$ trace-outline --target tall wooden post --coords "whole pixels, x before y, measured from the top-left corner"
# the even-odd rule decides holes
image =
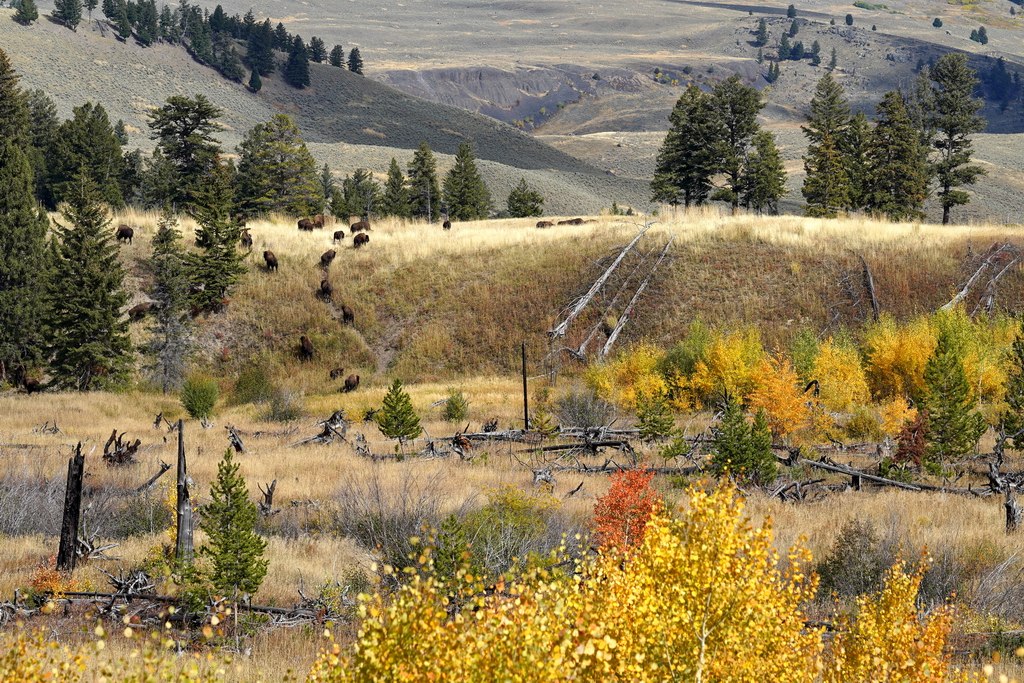
[[[530,426],[529,418],[528,405],[527,365],[526,354],[526,346],[524,341],[521,346],[522,372],[523,405],[524,427],[525,430],[529,430]]]
[[[78,532],[80,521],[81,500],[84,471],[84,456],[81,450],[81,441],[76,447],[74,456],[69,459],[67,479],[59,548],[57,558],[56,569],[63,571],[72,572],[75,567],[77,558]]]
[[[191,561],[193,554],[193,540],[192,509],[190,501],[190,494],[187,483],[187,471],[183,433],[183,420],[179,419],[177,427],[178,431],[177,489],[176,514],[177,529],[176,538],[175,556],[176,560],[186,562]]]

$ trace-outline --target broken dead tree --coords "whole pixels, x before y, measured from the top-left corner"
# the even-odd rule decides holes
[[[345,415],[344,410],[338,410],[325,420],[315,423],[322,427],[321,431],[315,435],[292,444],[292,448],[312,443],[321,444],[328,444],[332,443],[336,440],[343,442],[347,442],[347,431],[350,424]]]
[[[1005,525],[1006,533],[1009,534],[1016,532],[1020,527],[1024,510],[1022,510],[1016,500],[1012,489],[1006,491],[1006,496],[1004,506],[1006,518]]]
[[[192,509],[187,478],[187,466],[185,452],[183,428],[183,420],[179,419],[177,426],[178,433],[176,501],[176,530],[175,559],[181,562],[190,562],[193,556],[193,530]]]
[[[107,465],[112,466],[117,466],[133,464],[137,462],[135,457],[141,445],[141,440],[137,439],[133,442],[125,443],[124,438],[127,432],[123,432],[119,435],[115,428],[104,445],[102,458]]]
[[[623,328],[630,319],[634,311],[636,304],[654,276],[660,265],[666,257],[671,246],[675,238],[674,234],[668,241],[662,251],[659,257],[648,273],[646,278],[642,281],[608,338],[601,352],[600,356],[603,358],[607,357]]]
[[[878,322],[880,318],[880,308],[876,294],[874,279],[866,260],[862,254],[857,254],[862,264],[863,283],[868,295],[872,310],[872,317],[874,322]]]
[[[75,569],[77,558],[78,538],[81,510],[82,488],[84,473],[84,457],[80,441],[75,448],[75,453],[69,460],[59,547],[56,564],[57,570],[71,572]]]
[[[171,468],[171,465],[167,463],[161,462],[159,471],[143,484],[138,487],[134,490],[134,494],[140,494],[152,489],[158,479]]]
[[[233,426],[230,425],[225,427],[228,433],[229,444],[235,452],[240,454],[245,453],[245,447],[241,437],[237,429]]]
[[[1009,261],[998,274],[991,278],[986,286],[986,292],[990,288],[994,289],[995,282],[1012,266],[1019,262],[1020,258],[1019,248],[1010,243],[996,244],[992,246],[981,264],[954,297],[939,309],[944,311],[951,309],[964,300],[974,286],[988,270],[1009,259]]]
[[[257,505],[259,512],[262,516],[267,517],[277,514],[280,510],[273,509],[273,498],[275,493],[277,480],[275,479],[264,488],[258,484],[258,488],[261,494],[261,499]]]

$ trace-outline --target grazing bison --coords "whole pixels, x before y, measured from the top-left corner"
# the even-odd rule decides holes
[[[318,294],[319,298],[326,302],[330,302],[333,294],[333,287],[327,279],[323,279],[320,284]]]
[[[314,224],[312,220],[308,218],[303,218],[298,221],[297,226],[300,231],[307,231],[312,232],[314,228]]]
[[[343,324],[354,324],[354,311],[347,305],[341,305],[342,320]]]
[[[582,225],[585,221],[581,218],[577,217],[575,218],[558,221],[557,225]]]
[[[127,314],[130,320],[137,321],[143,319],[147,313],[151,312],[154,308],[154,302],[142,302],[128,309]]]
[[[128,244],[132,244],[134,235],[134,229],[127,225],[121,225],[117,228],[115,236],[118,242],[127,242]]]
[[[353,244],[354,248],[358,249],[369,242],[369,236],[364,233],[359,233],[354,237]]]
[[[337,254],[337,250],[331,249],[322,254],[320,258],[320,266],[325,270],[329,268],[332,262]]]
[[[270,272],[276,272],[278,268],[278,260],[272,251],[268,250],[263,251],[263,256],[266,265],[266,269]]]
[[[314,354],[314,348],[312,343],[307,336],[303,335],[300,338],[300,345],[298,353],[300,359],[304,361],[308,361],[312,359]]]
[[[253,246],[253,240],[251,235],[247,229],[243,229],[240,234],[240,245],[247,250],[251,250]]]
[[[324,229],[326,221],[326,217],[324,214],[315,215],[311,220],[314,228],[319,229]]]
[[[337,367],[329,371],[331,372],[329,374],[331,380],[336,380],[342,377],[344,373],[345,369],[341,367]]]
[[[345,231],[343,230],[338,230],[333,233],[333,240],[335,243],[343,240],[346,235]]]
[[[452,226],[451,221],[446,219],[442,224],[442,228],[445,230],[450,230]]]
[[[554,224],[550,221],[545,220],[541,220],[536,223],[536,228],[548,228],[553,226]]]
[[[352,234],[359,232],[372,230],[368,221],[359,221],[349,226]]]
[[[351,374],[345,380],[344,384],[343,391],[347,393],[355,390],[359,386],[360,380],[359,375]]]

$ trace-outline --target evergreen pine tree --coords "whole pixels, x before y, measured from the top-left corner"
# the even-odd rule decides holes
[[[220,311],[226,305],[230,291],[245,272],[244,257],[237,249],[241,231],[239,224],[232,217],[232,187],[233,183],[232,170],[227,164],[219,163],[207,176],[206,183],[192,206],[191,212],[198,225],[196,232],[196,245],[200,250],[190,254],[189,272],[191,283],[191,307],[193,311]]]
[[[150,367],[152,377],[165,394],[180,387],[185,377],[186,365],[191,346],[190,327],[188,323],[189,301],[188,260],[177,229],[177,219],[166,211],[161,218],[152,245],[152,253],[149,264],[153,279],[150,296],[154,302],[155,311],[151,326],[152,336],[147,348],[153,358]]]
[[[25,373],[41,365],[45,357],[43,330],[47,314],[45,293],[49,263],[46,236],[49,220],[37,207],[33,194],[34,186],[31,165],[25,151],[11,140],[0,140],[0,381],[12,375],[24,377]]]
[[[537,217],[543,215],[543,208],[544,198],[541,193],[533,189],[527,184],[526,179],[521,177],[519,183],[510,191],[506,203],[508,212],[511,217]]]
[[[759,91],[742,83],[738,75],[734,75],[715,86],[711,98],[715,116],[721,127],[721,134],[714,148],[720,159],[719,169],[724,175],[726,183],[715,192],[713,198],[730,203],[735,214],[739,205],[744,162],[751,142],[759,127],[756,118],[764,103]]]
[[[200,554],[210,558],[212,566],[210,578],[212,586],[234,602],[233,613],[237,615],[239,601],[245,595],[252,595],[258,590],[266,574],[268,561],[263,557],[267,543],[256,531],[258,513],[255,505],[251,502],[246,484],[233,457],[232,449],[228,448],[218,466],[217,477],[210,489],[210,502],[201,507],[199,527],[207,534],[207,542],[200,550]]]
[[[301,137],[298,128],[288,115],[278,113],[265,123],[258,124],[246,133],[237,150],[239,154],[236,199],[241,214],[247,216],[265,215],[274,212],[281,212],[293,216],[305,216],[315,213],[323,203],[323,194],[318,180],[316,163]]]
[[[946,465],[954,463],[972,452],[986,427],[983,417],[976,411],[963,365],[962,350],[947,331],[939,334],[938,344],[933,355],[926,364],[924,374],[925,386],[924,407],[927,417],[925,464],[940,472]]]
[[[787,18],[795,19],[797,15],[797,12],[794,5],[790,4],[787,9],[787,15],[786,13]]]
[[[90,21],[92,19],[92,15],[98,4],[98,0],[85,0],[84,5],[85,9],[88,11]]]
[[[124,206],[120,182],[123,175],[123,157],[122,146],[103,106],[88,102],[73,109],[73,116],[59,126],[47,154],[47,161],[49,176],[47,184],[51,203],[49,208],[53,209],[71,194],[79,193],[78,181],[81,174],[85,174],[98,191],[103,202],[115,207]]]
[[[332,213],[339,217],[347,217],[353,215],[357,215],[369,220],[372,214],[378,213],[377,208],[381,200],[381,190],[379,185],[368,170],[364,168],[357,169],[352,176],[346,176],[342,183],[341,192],[335,192],[336,198],[332,203]]]
[[[1024,333],[1019,329],[1012,345],[1011,354],[1008,365],[1008,375],[1005,396],[1005,402],[1006,406],[1001,417],[1002,429],[1007,436],[1014,449],[1024,452]]]
[[[49,175],[48,168],[48,154],[60,124],[55,103],[39,88],[24,93],[29,113],[28,144],[26,151],[32,164],[35,181],[35,196],[46,205],[50,202],[47,185]],[[0,130],[4,124],[0,122]]]
[[[396,379],[389,389],[383,400],[382,408],[376,413],[376,420],[381,433],[385,436],[399,441],[396,451],[401,447],[404,451],[404,441],[418,437],[422,431],[419,419],[413,409],[410,396],[403,388],[402,382]]]
[[[798,41],[793,44],[790,56],[790,59],[794,61],[800,61],[804,57],[805,49],[802,41]]]
[[[687,207],[706,202],[712,188],[711,179],[718,167],[716,144],[722,132],[710,96],[695,85],[690,85],[679,99],[669,117],[671,127],[658,153],[654,177],[651,183],[652,201],[663,202],[673,205],[682,204]]]
[[[821,47],[819,41],[814,40],[810,49],[809,53],[811,57],[812,65],[816,66],[820,65],[821,61],[820,53]]]
[[[259,73],[257,69],[253,69],[251,73],[248,85],[249,90],[254,93],[258,93],[262,88],[262,81],[260,77]]]
[[[311,61],[318,63],[323,63],[327,58],[327,50],[324,42],[320,37],[313,36],[310,41],[309,48],[309,57]]]
[[[660,393],[649,394],[641,393],[637,396],[636,412],[637,416],[637,427],[641,439],[648,442],[653,441],[671,436],[674,431],[675,425],[672,413],[664,394]]]
[[[52,384],[60,388],[84,391],[116,387],[128,378],[132,353],[127,321],[120,312],[129,299],[124,289],[124,275],[108,217],[99,192],[90,178],[83,173],[77,178],[68,194],[63,216],[69,225],[57,225],[53,251],[53,275],[48,284],[49,325],[47,331],[51,362]]]
[[[771,432],[763,413],[759,412],[752,424],[749,424],[738,401],[731,397],[727,397],[720,423],[714,430],[713,450],[711,460],[712,471],[719,475],[726,473],[744,480],[758,484],[766,484],[771,482],[777,477],[777,462],[771,447],[772,441]]]
[[[806,125],[801,128],[809,142],[804,158],[805,178],[802,193],[807,202],[806,212],[808,216],[833,217],[850,207],[850,187],[842,147],[850,122],[850,111],[841,87],[829,72],[819,80],[810,103],[811,108]]]
[[[203,192],[208,178],[219,163],[220,145],[212,134],[222,128],[218,122],[222,111],[201,94],[193,98],[177,95],[169,98],[165,105],[153,111],[149,125],[151,132],[150,137],[155,140],[163,161],[173,170],[172,182],[168,188],[173,209],[189,211]]]
[[[978,84],[974,71],[968,66],[966,54],[958,53],[947,53],[940,58],[930,72],[931,77],[935,84],[933,128],[935,132],[934,145],[938,152],[938,159],[933,168],[939,185],[938,193],[943,209],[943,224],[949,224],[952,207],[968,204],[971,195],[958,188],[974,184],[986,171],[979,166],[970,163],[973,150],[971,135],[985,129],[985,120],[977,114],[983,104],[982,100],[973,96]]]
[[[919,219],[923,216],[922,207],[926,196],[928,179],[925,152],[921,147],[919,133],[914,127],[900,94],[896,92],[888,92],[878,106],[879,118],[872,133],[867,152],[867,178],[866,209],[884,214],[894,221]]]
[[[287,61],[284,67],[283,75],[286,82],[293,87],[301,89],[310,85],[308,58],[308,53],[305,44],[300,36],[295,36],[292,42]]]
[[[470,143],[464,142],[459,146],[453,167],[445,177],[443,185],[443,196],[448,208],[448,213],[451,218],[461,221],[484,219],[488,216],[491,201],[490,194],[477,168]]]
[[[765,18],[761,18],[758,23],[755,36],[755,46],[762,47],[768,44],[770,37]]]
[[[777,57],[778,61],[790,60],[792,53],[792,47],[787,34],[783,34],[777,49]]]
[[[778,214],[778,201],[785,193],[786,172],[772,132],[762,130],[755,134],[752,142],[753,150],[745,163],[741,185],[741,199],[744,207],[755,210],[759,215],[765,212],[772,214]]]
[[[17,9],[14,16],[14,20],[20,24],[28,26],[38,19],[38,8],[34,0],[21,0],[18,4]]]
[[[0,141],[7,140],[24,147],[30,143],[29,136],[30,126],[29,111],[25,94],[19,86],[19,76],[14,70],[6,53],[0,48]]]
[[[830,72],[835,70],[837,67],[837,54],[834,46],[831,51],[830,61],[829,62],[828,69]]]
[[[335,45],[330,52],[328,59],[331,66],[341,68],[345,66],[345,56],[343,48],[341,45]]]
[[[441,200],[438,182],[435,157],[428,144],[424,140],[414,154],[408,169],[408,198],[412,217],[425,218],[429,222],[433,222],[438,215],[438,208]]]
[[[83,7],[82,0],[55,0],[54,4],[53,17],[57,22],[75,31],[81,20]]]
[[[382,215],[400,218],[409,218],[412,214],[405,177],[396,159],[392,157],[390,162],[388,174],[384,189],[380,210]]]
[[[791,24],[789,28],[788,33],[789,37],[795,37],[799,30],[799,26],[796,20],[794,19]]]
[[[849,189],[850,209],[855,210],[861,210],[867,206],[868,181],[868,165],[867,152],[871,138],[871,126],[863,112],[859,112],[853,116],[841,145],[842,154],[845,161],[845,168],[849,181]]]
[[[845,22],[847,26],[852,26],[854,23],[854,19],[853,15],[848,13],[845,17]]]
[[[360,51],[358,47],[354,47],[349,51],[348,64],[348,70],[359,75],[363,75],[363,62]]]
[[[132,25],[128,15],[127,2],[120,2],[117,6],[117,11],[114,20],[114,28],[117,35],[123,43],[132,36]]]
[[[331,201],[334,195],[336,188],[335,178],[329,166],[325,163],[322,167],[319,176],[319,182],[320,188],[325,205]],[[319,213],[324,213],[326,209],[322,209]]]
[[[255,25],[249,34],[246,60],[246,64],[261,76],[271,75],[275,68],[275,60],[273,52],[275,45],[275,37],[269,18],[263,22]]]

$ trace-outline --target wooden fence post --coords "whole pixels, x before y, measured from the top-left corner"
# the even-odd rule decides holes
[[[190,494],[187,482],[187,470],[183,432],[183,420],[179,419],[177,427],[178,431],[177,491],[176,512],[177,531],[176,536],[175,559],[181,562],[190,562],[193,556],[193,538],[192,509],[190,501]]]
[[[61,571],[73,572],[76,564],[84,468],[84,457],[82,450],[81,441],[76,447],[74,456],[69,459],[67,479],[59,548],[57,558],[56,568]]]
[[[521,369],[522,375],[523,404],[524,430],[530,430],[528,402],[528,389],[527,370],[526,345],[524,340],[521,346],[521,355],[522,365]]]

